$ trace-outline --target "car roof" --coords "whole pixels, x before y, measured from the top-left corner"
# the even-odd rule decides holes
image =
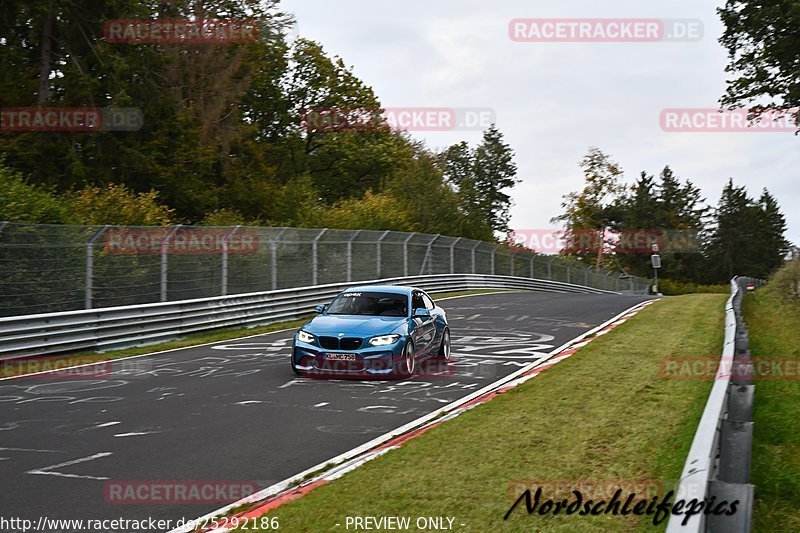
[[[350,287],[341,292],[383,292],[397,294],[403,294],[407,295],[416,290],[422,290],[414,287],[391,285],[369,285],[365,286],[360,286]]]

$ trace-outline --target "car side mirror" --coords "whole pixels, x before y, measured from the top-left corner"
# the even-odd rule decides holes
[[[326,310],[328,306],[323,304],[318,304],[320,305],[315,306],[314,311],[315,313],[320,314],[324,313]]]
[[[414,310],[413,315],[414,318],[421,318],[426,319],[431,317],[431,314],[429,310],[425,308],[418,308]]]

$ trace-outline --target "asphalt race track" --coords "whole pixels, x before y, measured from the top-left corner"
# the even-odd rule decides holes
[[[0,508],[4,517],[86,519],[117,518],[196,518],[224,505],[228,500],[179,505],[159,503],[117,503],[108,493],[108,483],[120,480],[149,483],[170,480],[185,480],[249,482],[261,489],[325,461],[487,385],[641,301],[645,296],[530,293],[499,293],[444,300],[439,304],[447,310],[452,333],[454,361],[450,366],[428,367],[423,375],[404,381],[328,381],[294,377],[287,361],[292,332],[280,332],[115,362],[93,377],[61,378],[46,374],[0,381]]]

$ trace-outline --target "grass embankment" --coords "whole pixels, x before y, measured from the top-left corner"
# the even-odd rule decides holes
[[[586,480],[586,484],[606,481],[623,487],[627,481],[659,480],[672,488],[679,475],[712,383],[708,381],[680,381],[661,378],[660,361],[667,356],[720,356],[723,337],[725,295],[701,294],[662,299],[609,334],[597,338],[575,355],[522,385],[426,433],[301,498],[274,510],[270,515],[279,517],[281,527],[291,531],[345,531],[347,516],[410,516],[413,524],[418,516],[455,516],[453,529],[464,531],[658,531],[666,522],[656,529],[648,517],[601,516],[597,517],[528,515],[522,503],[506,522],[502,518],[513,502],[511,490],[523,484],[544,485],[544,481]]]
[[[33,356],[25,359],[36,359],[34,364],[23,364],[18,360],[14,360],[4,363],[0,360],[0,378],[5,378],[37,371],[57,369],[62,371],[74,366],[90,363],[112,360],[163,351],[189,347],[278,331],[288,329],[299,328],[314,315],[307,315],[306,317],[292,321],[287,321],[249,328],[245,327],[226,328],[187,335],[183,337],[165,342],[102,352],[86,351],[74,353],[39,356]],[[433,295],[436,300],[446,298],[491,292],[506,292],[493,290],[474,290],[437,294]]]
[[[754,416],[754,441],[751,474],[751,481],[755,486],[754,531],[800,531],[800,421],[800,382],[796,373],[788,379],[767,379],[755,381]],[[754,357],[761,356],[773,362],[800,358],[800,302],[787,302],[768,287],[746,297],[744,301],[744,316],[749,333],[751,351]],[[790,371],[792,366],[788,365],[784,368]]]

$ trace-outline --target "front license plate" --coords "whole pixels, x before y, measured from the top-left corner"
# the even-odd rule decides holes
[[[354,354],[327,354],[326,359],[330,361],[356,361],[358,357]]]

